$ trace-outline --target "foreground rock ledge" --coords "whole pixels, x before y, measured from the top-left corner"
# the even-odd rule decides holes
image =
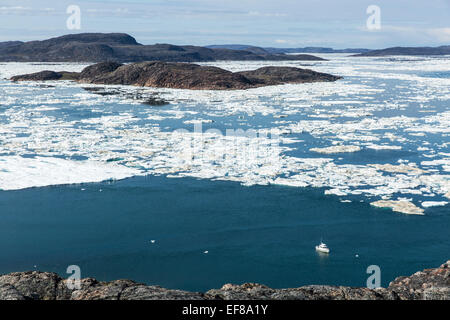
[[[86,67],[81,73],[43,71],[31,74],[12,76],[11,81],[35,81],[58,80],[73,80],[83,83],[118,85],[132,85],[146,87],[185,89],[206,90],[227,90],[246,89],[272,85],[292,83],[326,82],[335,81],[342,77],[316,72],[311,70],[292,67],[265,67],[250,71],[232,72],[216,67],[185,63],[172,63],[155,61],[129,64],[125,65],[113,62],[104,62]]]
[[[199,293],[166,289],[156,286],[149,286],[128,280],[118,280],[110,282],[101,282],[91,278],[81,280],[81,290],[71,290],[67,288],[66,281],[54,273],[40,272],[18,272],[0,276],[0,300],[258,300],[262,299],[279,300],[450,300],[450,260],[438,268],[425,270],[414,274],[408,277],[400,277],[391,282],[388,288],[382,288],[374,290],[363,288],[356,288],[337,286],[322,286],[314,285],[288,289],[272,289],[260,284],[225,285],[220,289],[212,289],[205,293]]]

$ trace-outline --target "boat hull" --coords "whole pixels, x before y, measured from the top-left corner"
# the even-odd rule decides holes
[[[316,251],[323,253],[325,253],[327,254],[331,251],[327,248],[321,248],[318,246],[316,246]]]

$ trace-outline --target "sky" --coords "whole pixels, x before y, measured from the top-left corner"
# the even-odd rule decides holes
[[[203,45],[218,44],[248,44],[267,47],[294,47],[317,46],[339,48],[382,48],[394,46],[429,46],[450,45],[450,0],[256,0],[84,0],[0,0],[0,41],[19,40],[23,41],[40,40],[71,33],[92,32],[121,32],[130,34],[143,44],[163,43]],[[67,22],[69,15],[66,10],[71,4],[80,7],[80,29],[68,29]],[[374,5],[379,8],[379,19],[373,19],[374,11],[367,12],[368,7]],[[377,29],[374,22],[379,22]],[[368,18],[371,22],[368,28]]]

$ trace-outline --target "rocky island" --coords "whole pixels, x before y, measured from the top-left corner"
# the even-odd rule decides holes
[[[188,62],[203,62],[224,60],[231,61],[245,60],[250,61],[287,61],[291,60],[308,61],[320,61],[324,59],[308,54],[290,55],[282,53],[271,53],[266,51],[254,52],[250,50],[232,50],[224,48],[210,48],[187,45],[181,46],[166,44],[143,45],[139,43],[131,35],[120,33],[82,33],[78,34],[72,34],[40,41],[22,42],[18,41],[0,42],[0,62],[91,62],[112,61],[126,63],[132,62],[155,61]]]
[[[450,55],[450,46],[440,46],[438,47],[392,47],[384,49],[375,50],[371,50],[366,52],[362,52],[354,55],[356,57],[376,57],[401,55],[406,56],[416,56],[439,55]]]
[[[213,289],[204,293],[165,289],[158,286],[150,286],[129,280],[119,280],[108,282],[102,282],[91,278],[81,279],[81,289],[68,289],[67,281],[54,273],[32,271],[28,272],[18,272],[0,276],[0,300],[450,300],[450,260],[446,263],[437,268],[424,270],[407,277],[398,277],[386,288],[375,289],[334,286],[313,285],[288,289],[272,289],[264,285],[247,283],[242,285],[225,284],[221,289]]]
[[[316,72],[311,70],[292,67],[265,67],[250,71],[232,72],[216,67],[185,63],[178,63],[154,61],[129,64],[122,64],[114,62],[104,62],[88,66],[80,73],[44,71],[36,73],[11,77],[11,81],[35,81],[58,80],[74,80],[82,83],[116,85],[130,85],[146,87],[206,90],[225,90],[254,88],[263,86],[296,83],[335,81],[342,77]]]

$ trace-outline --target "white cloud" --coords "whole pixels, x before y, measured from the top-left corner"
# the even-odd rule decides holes
[[[450,42],[450,27],[446,27],[448,28],[436,28],[430,29],[428,30],[428,34],[433,37],[439,41],[444,42]]]
[[[284,17],[288,16],[287,14],[283,13],[272,12],[272,13],[263,12],[255,11],[250,11],[246,14],[250,16],[261,17]]]
[[[382,41],[387,43],[392,42],[388,46],[400,45],[423,46],[435,46],[445,44],[450,45],[450,27],[442,27],[438,28],[426,27],[419,27],[404,25],[405,26],[395,25],[381,25],[381,29],[373,31],[361,26],[357,29],[368,34],[377,35]],[[407,40],[412,38],[414,41],[414,45]]]
[[[4,6],[0,7],[0,14],[3,15],[28,15],[40,14],[51,15],[58,14],[58,13],[55,8],[50,7],[40,8],[42,7],[31,8],[33,7],[19,6]]]
[[[16,13],[26,11],[31,11],[32,9],[31,7],[15,6],[3,6],[1,7],[0,8],[0,12],[1,14],[5,14]]]
[[[90,8],[85,11],[89,13],[108,14],[115,14],[119,15],[124,14],[129,14],[130,12],[128,8],[124,8],[106,9],[100,9],[94,8],[92,9]]]

